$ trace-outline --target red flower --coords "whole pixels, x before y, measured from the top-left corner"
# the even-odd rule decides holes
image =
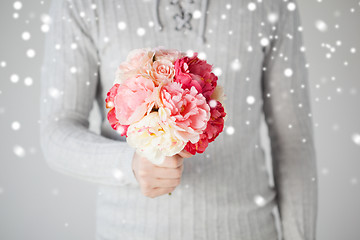
[[[218,101],[216,101],[216,107],[212,108],[210,108],[210,112],[211,114],[210,119],[208,122],[207,127],[204,132],[206,133],[208,137],[208,141],[210,142],[214,141],[217,136],[223,131],[224,123],[224,118],[226,115],[224,108],[220,102]]]
[[[193,155],[195,155],[197,151],[197,153],[203,153],[206,149],[208,145],[208,139],[207,135],[203,133],[203,134],[200,135],[200,138],[198,142],[194,144],[193,144],[189,141],[185,147],[184,149]]]
[[[107,118],[111,126],[114,130],[118,131],[121,136],[124,136],[124,134],[127,138],[127,130],[129,126],[130,125],[121,125],[116,117],[115,112],[114,99],[117,93],[119,86],[119,84],[114,84],[107,94],[107,98],[105,100],[106,104],[106,108],[110,108],[110,110],[107,115]]]
[[[194,53],[194,56],[190,58],[186,56],[175,61],[174,66],[175,70],[175,74],[174,81],[182,84],[182,88],[189,89],[193,86],[197,89],[198,92],[203,94],[208,101],[210,100],[210,97],[214,90],[217,84],[218,77],[212,72],[212,65],[208,64],[205,60],[202,60],[197,57],[198,53]]]

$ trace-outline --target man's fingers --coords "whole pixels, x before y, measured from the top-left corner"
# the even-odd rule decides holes
[[[150,194],[149,193],[148,197],[153,198],[169,193],[174,191],[175,189],[175,187],[166,188],[162,188],[159,187],[155,188],[154,188]]]
[[[192,154],[188,152],[184,149],[185,150],[183,150],[177,154],[179,155],[183,158],[189,158],[193,156]]]
[[[161,187],[165,188],[174,187],[178,186],[180,184],[181,180],[180,178],[174,179],[162,179],[158,178],[154,180],[153,179],[152,186],[154,188]]]
[[[181,156],[175,155],[174,156],[168,157],[168,156],[164,159],[163,163],[159,164],[157,164],[158,167],[169,168],[176,168],[182,165],[183,163],[183,158]]]
[[[154,173],[154,174],[157,178],[168,179],[180,178],[182,175],[183,169],[183,165],[180,166],[176,168],[172,168],[156,167]]]

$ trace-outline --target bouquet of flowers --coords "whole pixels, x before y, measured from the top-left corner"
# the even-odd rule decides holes
[[[198,52],[189,57],[185,53],[172,49],[166,49],[159,47],[152,49],[148,48],[132,50],[127,57],[126,61],[120,64],[117,70],[114,84],[107,94],[106,106],[109,110],[107,117],[113,129],[126,138],[129,145],[135,148],[138,154],[147,158],[154,164],[161,164],[166,156],[172,156],[184,150],[192,154],[203,153],[209,144],[223,131],[225,112],[223,104],[224,96],[223,88],[217,84],[218,77],[212,71],[213,66],[198,58]]]

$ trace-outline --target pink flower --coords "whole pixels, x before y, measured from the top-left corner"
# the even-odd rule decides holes
[[[158,105],[160,106],[159,111],[160,117],[162,121],[167,122],[175,128],[175,135],[180,139],[186,142],[190,140],[193,144],[199,140],[199,136],[205,129],[210,116],[210,108],[206,101],[205,97],[201,94],[199,94],[195,87],[191,87],[191,89],[183,89],[179,83],[172,82],[162,87],[160,91],[160,96]]]
[[[106,108],[110,108],[110,110],[107,115],[107,118],[111,126],[114,130],[117,130],[120,135],[123,136],[125,135],[127,138],[127,130],[129,126],[130,125],[121,125],[116,117],[115,112],[114,103],[114,99],[117,93],[119,86],[119,84],[114,84],[107,94],[107,98],[105,100],[106,104]]]
[[[161,84],[165,84],[169,82],[172,82],[175,74],[174,66],[172,62],[164,58],[165,59],[160,59],[153,62],[152,67],[149,73],[149,74],[153,80],[156,86],[158,86]]]
[[[155,86],[152,80],[139,75],[138,76],[129,78],[124,83],[120,85],[114,100],[116,118],[118,119],[120,124],[124,125],[128,125],[138,121],[147,113],[151,112],[152,108],[153,108],[158,97],[158,91]]]
[[[129,53],[125,62],[121,63],[116,72],[115,84],[116,83],[122,83],[128,78],[138,75],[146,74],[148,70],[150,70],[153,59],[155,54],[154,50],[153,52],[150,48],[145,48],[141,49],[135,49],[133,50]]]
[[[198,53],[195,53],[193,57],[189,58],[190,57],[184,57],[179,59],[175,61],[174,65],[175,69],[175,76],[174,81],[181,83],[184,89],[190,89],[193,85],[197,90],[198,92],[203,94],[208,101],[216,86],[218,78],[212,71],[212,65],[208,64],[205,60],[202,60],[197,57]]]
[[[200,140],[196,143],[187,142],[187,144],[184,149],[188,151],[190,153],[194,155],[196,152],[199,153],[203,153],[207,147],[210,142],[214,141],[217,136],[223,131],[224,123],[224,118],[226,114],[222,105],[219,101],[216,101],[216,106],[212,108],[211,109],[211,116],[209,122],[208,120],[207,126],[204,132],[200,136]]]
[[[166,49],[159,47],[155,49],[155,56],[154,60],[156,61],[158,60],[165,59],[170,61],[173,63],[178,59],[183,57],[187,55],[186,54],[174,49]]]

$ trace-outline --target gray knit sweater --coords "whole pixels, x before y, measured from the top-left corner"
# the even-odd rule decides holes
[[[297,3],[283,0],[250,1],[246,0],[182,0],[53,0],[50,11],[52,22],[46,37],[45,54],[42,71],[41,116],[41,145],[49,166],[57,171],[96,183],[99,187],[97,210],[97,239],[118,240],[130,239],[189,240],[235,239],[248,240],[276,240],[280,234],[287,240],[315,240],[317,201],[316,158],[314,146],[308,79]],[[208,148],[206,152],[185,160],[182,181],[171,196],[165,195],[152,199],[142,195],[131,168],[132,158],[135,150],[128,146],[125,139],[112,130],[106,118],[105,99],[107,91],[111,88],[117,67],[132,49],[158,46],[196,52],[214,66],[220,84],[224,86],[226,97],[225,104],[227,115],[224,132]],[[271,185],[271,175],[267,167],[264,149],[261,144],[260,130],[264,115],[271,142],[272,166],[275,186]],[[95,101],[100,108],[102,119],[100,135],[89,130],[89,114]],[[281,219],[281,232],[277,231],[276,222],[272,212],[277,205]]]

